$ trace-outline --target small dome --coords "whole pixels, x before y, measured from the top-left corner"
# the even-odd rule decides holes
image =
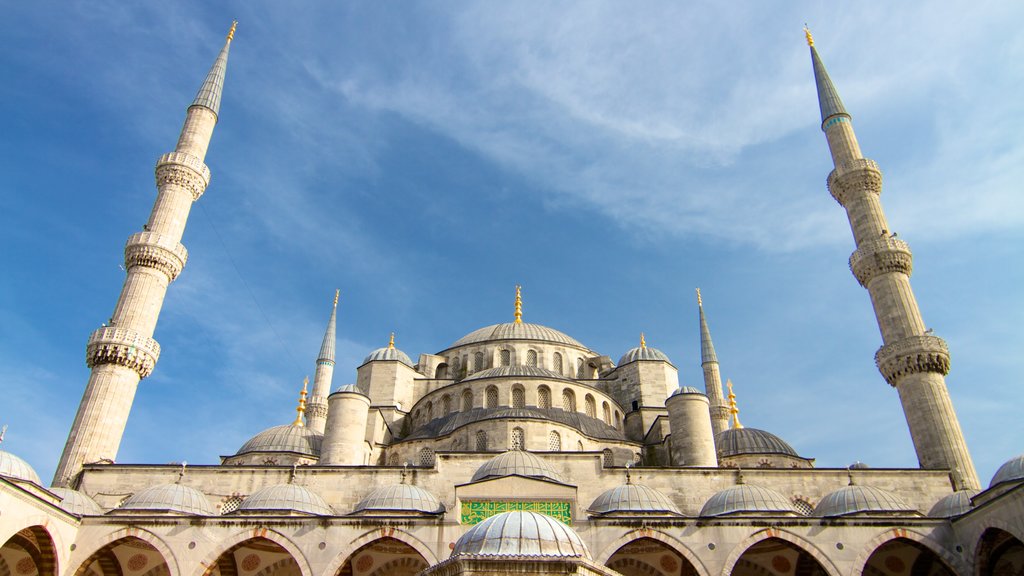
[[[705,394],[698,389],[694,387],[688,386],[680,386],[670,394],[670,397],[678,395],[689,394],[696,394],[704,396]]]
[[[823,498],[814,509],[813,516],[826,517],[844,516],[854,514],[890,513],[897,512],[907,513],[917,511],[898,496],[884,490],[870,486],[860,485],[851,485],[839,489],[830,493]]]
[[[512,366],[500,366],[480,371],[472,374],[463,379],[463,382],[473,380],[489,378],[508,377],[537,378],[550,378],[562,380],[567,380],[566,376],[560,374],[551,370],[539,367],[520,365]]]
[[[522,322],[518,323],[512,322],[487,326],[474,331],[461,338],[451,345],[449,349],[471,344],[499,340],[535,340],[569,345],[575,347],[586,349],[584,345],[567,335],[555,329],[536,324]]]
[[[336,388],[333,393],[352,392],[365,395],[361,388],[360,388],[355,384],[343,384]]]
[[[928,516],[934,518],[951,518],[964,514],[974,507],[970,499],[978,493],[976,490],[958,490],[944,497],[937,502],[928,513]]]
[[[715,437],[718,457],[720,458],[745,454],[781,454],[790,456],[799,457],[796,452],[790,445],[774,434],[754,428],[731,428],[718,433]]]
[[[577,533],[570,527],[551,517],[534,512],[524,511],[513,511],[495,515],[477,524],[458,539],[453,548],[452,557],[463,555],[482,556],[530,556],[553,557],[575,557],[590,558],[589,552]]]
[[[79,516],[90,515],[99,515],[103,514],[103,510],[92,498],[85,494],[76,490],[64,488],[53,487],[48,490],[62,499],[59,506],[69,513]]]
[[[392,347],[383,347],[373,351],[364,359],[363,364],[375,361],[397,361],[413,368],[413,363],[409,356],[399,349]]]
[[[281,484],[264,487],[258,490],[244,499],[238,507],[238,512],[262,512],[267,511],[296,512],[304,514],[328,516],[335,514],[330,507],[319,495],[304,487],[293,484]]]
[[[172,512],[184,514],[210,516],[215,515],[213,510],[204,494],[193,488],[179,484],[173,483],[151,487],[132,495],[116,510],[121,511]]]
[[[990,483],[989,488],[993,487],[1001,483],[1006,482],[1020,480],[1024,479],[1024,453],[1011,459],[1005,463],[997,470]]]
[[[852,469],[868,469],[871,467],[867,464],[859,461],[856,461],[850,465],[849,468]]]
[[[471,481],[475,482],[487,479],[514,476],[543,479],[564,483],[564,479],[543,460],[530,452],[519,450],[511,450],[495,456],[480,466],[473,476]]]
[[[749,484],[738,484],[714,494],[705,504],[700,512],[700,516],[719,516],[740,513],[796,513],[795,509],[787,499],[776,491]]]
[[[664,494],[647,486],[629,483],[609,489],[602,493],[589,507],[589,512],[598,515],[620,512],[649,514],[654,513],[681,515],[681,513],[674,503]]]
[[[249,440],[237,451],[236,455],[254,452],[290,452],[312,457],[318,457],[321,449],[322,435],[305,426],[289,425],[281,425],[264,430]]]
[[[430,514],[444,513],[444,507],[433,494],[417,486],[402,484],[379,487],[372,491],[357,504],[353,513],[370,512],[418,512]]]
[[[9,452],[0,450],[0,476],[31,482],[42,487],[42,482],[32,467],[23,459]]]
[[[618,366],[622,366],[629,363],[637,361],[663,361],[671,364],[671,361],[666,354],[656,348],[645,346],[630,349],[619,360]]]

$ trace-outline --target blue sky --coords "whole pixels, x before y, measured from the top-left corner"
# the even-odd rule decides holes
[[[830,165],[801,27],[807,21],[854,122],[865,155],[879,162],[886,176],[883,200],[891,226],[915,250],[914,288],[927,325],[949,342],[954,361],[948,384],[983,484],[1002,462],[1023,450],[1022,229],[1024,37],[1018,30],[1024,7],[1005,2],[933,2],[927,9],[890,3],[591,3],[327,3],[299,8],[276,2],[35,2],[8,5],[0,29],[0,101],[3,105],[0,200],[0,422],[11,425],[2,448],[24,457],[49,480],[89,374],[83,360],[86,336],[109,317],[121,286],[123,241],[143,225],[155,199],[154,159],[173,148],[182,120],[234,17],[241,21],[232,49],[220,118],[207,159],[213,182],[193,210],[184,239],[190,263],[170,289],[156,335],[164,350],[155,373],[141,384],[117,461],[215,463],[263,428],[291,421],[302,378],[312,372],[335,288],[340,288],[337,385],[353,381],[362,358],[396,331],[398,346],[412,356],[436,352],[477,327],[511,320],[514,284],[523,284],[525,319],[564,331],[614,360],[637,343],[640,332],[674,360],[683,384],[702,386],[694,288],[700,285],[724,376],[735,382],[744,424],[775,432],[822,466],[912,467],[917,464],[896,394],[872,364],[880,339],[867,295],[846,268],[853,243],[844,213],[824,188]]]

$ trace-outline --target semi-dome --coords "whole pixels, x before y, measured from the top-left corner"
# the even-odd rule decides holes
[[[322,435],[305,426],[290,424],[292,425],[280,425],[262,431],[248,441],[238,451],[235,456],[255,452],[289,452],[314,457],[318,457],[321,451]]]
[[[618,366],[622,366],[629,363],[637,361],[663,361],[671,364],[669,357],[659,349],[647,346],[640,346],[629,350],[619,359]]]
[[[734,456],[744,454],[780,454],[790,456],[799,457],[795,450],[787,443],[777,436],[769,432],[753,428],[731,428],[715,434],[715,444],[719,458]]]
[[[374,512],[415,512],[431,514],[438,514],[444,512],[444,507],[436,497],[428,491],[417,486],[405,484],[398,484],[378,488],[372,491],[357,504],[353,513]]]
[[[973,506],[971,500],[978,492],[974,490],[958,490],[940,499],[928,512],[928,516],[934,518],[950,518],[962,515],[969,511]]]
[[[1001,483],[1020,480],[1024,479],[1024,453],[1011,459],[1005,463],[997,470],[990,483],[989,488],[993,487]]]
[[[566,380],[566,377],[554,371],[540,367],[521,365],[511,365],[509,366],[500,366],[476,372],[463,379],[463,382],[473,380],[489,378],[509,377],[528,378],[544,378]]]
[[[773,514],[784,513],[797,514],[793,506],[784,496],[773,490],[750,484],[738,484],[714,494],[705,504],[700,512],[700,516],[719,516],[743,513],[769,513]]]
[[[590,558],[589,552],[577,533],[572,528],[549,516],[529,511],[513,511],[495,515],[475,525],[456,541],[451,556],[523,556],[546,557],[575,557]]]
[[[670,394],[670,398],[672,396],[687,394],[691,394],[706,395],[698,389],[694,387],[690,386],[680,386]]]
[[[60,507],[66,511],[77,516],[92,515],[99,515],[103,514],[103,509],[89,496],[79,491],[66,488],[51,487],[48,490],[61,498]]]
[[[814,509],[813,516],[826,517],[844,516],[853,514],[902,513],[916,513],[918,512],[901,498],[887,491],[870,486],[862,485],[849,485],[827,494]]]
[[[549,480],[564,483],[563,478],[548,465],[544,460],[529,452],[521,450],[511,450],[495,456],[480,466],[474,474],[471,481],[475,482],[487,479],[511,476],[518,476]]]
[[[237,512],[295,512],[303,514],[329,516],[335,514],[330,506],[318,495],[305,487],[293,484],[280,484],[265,487],[258,490],[244,499],[238,507]]]
[[[205,495],[196,489],[175,483],[151,487],[130,496],[117,510],[122,511],[153,512],[170,512],[183,514],[213,516],[214,512]]]
[[[9,452],[0,450],[0,476],[31,482],[42,487],[42,482],[33,468],[23,459]]]
[[[409,356],[399,349],[390,346],[374,350],[364,359],[363,364],[373,361],[397,361],[412,367],[413,363]]]
[[[484,342],[502,340],[531,340],[562,344],[587,349],[584,345],[571,337],[557,330],[542,325],[522,322],[511,322],[487,326],[476,330],[464,336],[451,345],[448,349]]]
[[[663,514],[682,515],[674,503],[664,494],[652,488],[638,484],[628,483],[605,491],[591,504],[588,511],[596,515],[620,513]]]

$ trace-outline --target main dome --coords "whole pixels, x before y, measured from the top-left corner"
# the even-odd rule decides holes
[[[518,323],[511,322],[487,326],[476,330],[464,336],[451,345],[449,349],[477,343],[500,340],[532,340],[556,343],[587,349],[583,344],[562,332],[542,325],[522,322]]]
[[[528,556],[551,557],[577,557],[590,558],[589,552],[577,533],[570,527],[549,516],[529,511],[513,511],[495,515],[477,524],[458,539],[453,548],[452,556],[468,555],[475,556]]]
[[[622,366],[629,363],[637,361],[663,361],[671,364],[671,361],[667,355],[659,349],[648,346],[641,346],[629,350],[619,360],[618,366]]]

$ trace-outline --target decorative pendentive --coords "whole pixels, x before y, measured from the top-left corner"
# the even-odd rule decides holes
[[[141,380],[151,375],[160,354],[160,346],[154,339],[145,337],[130,329],[113,327],[102,327],[91,334],[87,346],[86,363],[89,368],[105,364],[115,364],[127,367],[138,373]]]
[[[851,270],[861,286],[866,287],[871,279],[882,274],[896,272],[910,276],[912,272],[912,255],[909,245],[905,242],[894,237],[887,232],[883,232],[882,236],[876,239],[863,242],[851,255],[849,259],[849,265]]]
[[[895,386],[899,380],[906,375],[925,372],[932,372],[945,375],[949,372],[950,364],[950,358],[948,348],[944,340],[936,336],[928,335],[919,335],[910,337],[883,346],[875,353],[875,362],[881,374],[890,385]]]
[[[868,193],[880,195],[882,188],[882,173],[877,163],[870,159],[861,158],[849,160],[836,168],[828,175],[827,186],[831,194],[840,205],[846,206],[846,202],[854,195]]]
[[[142,266],[157,269],[168,276],[169,282],[175,280],[186,264],[188,254],[186,248],[180,243],[154,232],[145,231],[130,235],[125,247],[125,267],[129,270],[136,266]]]
[[[166,185],[171,184],[180,186],[188,190],[192,195],[194,202],[199,199],[209,184],[211,175],[208,167],[199,159],[189,154],[181,152],[171,152],[160,157],[156,165],[155,174],[157,187],[161,188]]]

